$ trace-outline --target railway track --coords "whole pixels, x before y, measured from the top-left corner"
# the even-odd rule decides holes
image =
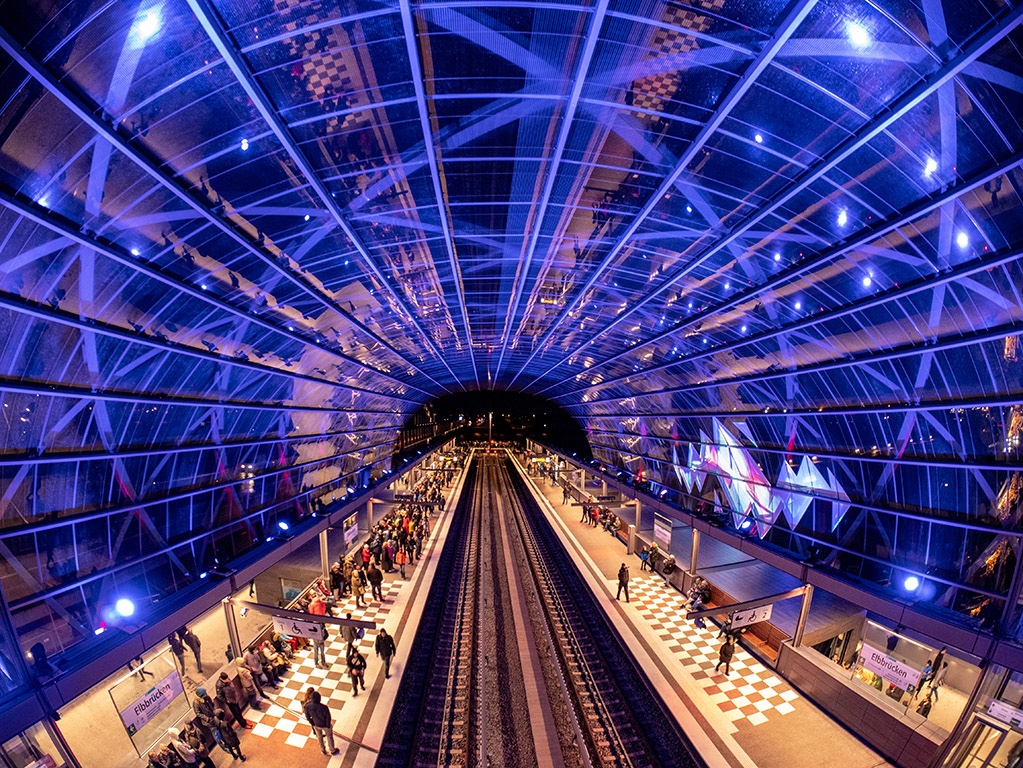
[[[469,466],[464,492],[453,514],[450,530],[407,663],[377,764],[382,767],[477,766],[484,768],[521,768],[550,765],[649,768],[704,765],[589,589],[508,457],[476,456]]]

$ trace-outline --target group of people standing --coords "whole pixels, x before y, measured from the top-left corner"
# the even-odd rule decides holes
[[[147,768],[215,768],[209,754],[217,745],[234,758],[245,762],[238,731],[255,727],[243,715],[247,704],[260,711],[266,696],[264,686],[276,689],[289,668],[293,654],[310,641],[276,634],[248,646],[242,655],[232,659],[234,675],[225,670],[218,675],[213,696],[201,685],[196,688],[193,707],[195,717],[181,729],[168,729],[168,740],[149,753]],[[421,480],[413,489],[414,501],[397,507],[374,525],[368,540],[358,552],[340,557],[330,570],[329,580],[318,578],[296,606],[314,615],[333,616],[341,599],[352,596],[358,609],[373,601],[384,602],[384,573],[400,573],[400,578],[407,578],[407,566],[420,558],[424,541],[430,530],[430,508],[435,505],[443,509],[444,491],[450,484],[452,472],[436,472]],[[309,687],[303,700],[303,713],[325,755],[337,754],[332,728],[333,718],[320,693]],[[348,613],[339,633],[346,642],[346,666],[355,697],[365,687],[367,660],[358,647],[364,633]],[[183,677],[186,671],[186,650],[192,650],[198,674],[203,672],[200,639],[185,625],[166,638]],[[375,654],[382,660],[386,679],[397,650],[395,639],[383,628],[378,629],[374,643]],[[330,634],[325,623],[321,638],[312,640],[314,663],[319,668],[329,668],[325,647]],[[140,658],[137,666],[128,666],[143,679],[149,674]]]

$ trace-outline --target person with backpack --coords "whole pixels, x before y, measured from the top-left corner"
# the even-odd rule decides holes
[[[240,759],[243,763],[246,759],[240,749],[240,740],[228,721],[227,723],[225,712],[221,709],[216,709],[214,716],[214,726],[215,724],[214,737],[217,744],[225,751],[232,755],[233,758]]]
[[[360,685],[363,691],[365,691],[365,686],[364,677],[367,664],[365,659],[357,648],[353,648],[348,656],[348,669],[353,689],[353,695],[358,697],[358,692]]]

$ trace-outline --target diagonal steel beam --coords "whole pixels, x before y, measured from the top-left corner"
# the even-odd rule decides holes
[[[337,382],[302,373],[283,370],[264,364],[240,359],[213,351],[203,351],[178,342],[160,340],[140,335],[97,319],[81,317],[77,314],[43,305],[0,291],[0,306],[37,319],[75,329],[84,335],[89,332],[169,353],[174,353],[207,362],[278,375],[295,380],[308,382],[336,389],[359,392],[368,396],[419,405],[421,400],[366,389],[356,385]]]
[[[939,195],[928,199],[896,217],[864,230],[859,236],[823,253],[820,257],[800,264],[779,274],[765,284],[739,293],[722,303],[647,339],[641,343],[603,359],[586,370],[592,371],[623,358],[651,344],[668,339],[707,319],[712,314],[719,315],[798,279],[803,279],[816,269],[920,218],[1023,164],[1023,153],[1019,153],[964,183],[949,188]],[[717,354],[782,336],[796,330],[808,328],[935,287],[952,283],[968,275],[1016,261],[1022,254],[1015,252],[1008,255],[991,253],[987,258],[959,265],[937,279],[928,278],[903,284],[899,289],[862,299],[824,313],[806,317],[794,323],[765,332],[715,346],[688,357],[654,365],[602,381],[601,386],[676,365],[681,362],[709,358]],[[556,382],[538,391],[539,395],[562,382]],[[590,388],[582,387],[562,394],[567,395]]]
[[[627,242],[686,171],[716,131],[738,105],[760,75],[771,63],[788,40],[793,35],[816,4],[817,0],[796,0],[786,11],[775,34],[759,53],[721,102],[715,112],[704,125],[680,158],[675,168],[662,182],[626,228],[600,264],[590,271],[589,277],[555,319],[520,369],[508,384],[510,388],[557,330],[575,310],[617,256],[624,248]]]
[[[399,5],[412,82],[416,96],[417,110],[435,198],[451,275],[455,282],[450,288],[450,293],[456,297],[464,328],[468,354],[477,388],[481,385],[472,342],[472,336],[461,276],[460,266],[455,254],[453,237],[448,217],[449,209],[445,205],[445,195],[441,185],[439,164],[425,92],[424,77],[417,41],[417,35],[410,0],[400,0]],[[202,0],[190,0],[190,2],[199,2]]]
[[[162,164],[131,143],[105,120],[98,109],[89,106],[81,96],[74,93],[51,73],[47,67],[22,48],[4,27],[0,27],[0,48],[60,102],[101,137],[112,145],[154,181],[219,231],[241,246],[288,282],[332,312],[346,318],[382,344],[387,343],[342,310],[328,297],[302,277],[281,266],[278,261],[255,244],[251,237],[238,227],[216,215],[205,204],[159,169]],[[410,360],[406,359],[407,363],[444,390],[448,390]]]
[[[586,406],[629,399],[636,399],[688,392],[695,392],[725,386],[790,378],[801,375],[826,373],[849,368],[859,369],[870,364],[910,358],[932,351],[942,351],[959,349],[1000,340],[1020,333],[1020,327],[1010,322],[992,328],[967,333],[961,332],[953,337],[935,341],[925,340],[905,344],[879,355],[878,351],[869,351],[837,360],[832,359],[778,371],[769,371],[746,376],[737,376],[645,392],[639,392],[587,401]],[[913,389],[900,380],[903,389]],[[954,405],[959,401],[953,400],[950,404]]]
[[[528,279],[535,252],[548,211],[550,199],[557,181],[563,156],[574,124],[574,120],[608,9],[609,0],[599,0],[592,12],[583,50],[578,58],[573,75],[573,85],[562,114],[562,120],[555,146],[548,162],[545,183],[532,225],[532,232],[524,259],[519,265],[518,272],[511,294],[503,332],[501,350],[494,372],[494,382],[499,379],[509,341],[512,335],[509,331],[517,325],[525,284]]]
[[[674,287],[677,282],[725,248],[730,246],[752,228],[773,214],[786,203],[809,187],[850,156],[888,129],[895,122],[959,75],[980,57],[1003,39],[1023,21],[1023,6],[1012,7],[1006,6],[998,17],[957,56],[940,69],[929,79],[924,81],[830,152],[827,157],[809,169],[772,203],[749,217],[697,258],[676,270],[658,286],[641,297],[597,334],[604,335],[633,315],[658,296]],[[580,352],[584,344],[563,355],[559,362],[531,380],[531,384],[550,373],[568,358]],[[657,198],[652,198],[652,202],[642,212],[644,218],[651,213]],[[614,252],[620,251],[631,231],[615,245]],[[587,340],[586,344],[592,343],[596,335]],[[530,359],[540,350],[539,346]]]
[[[240,320],[253,323],[273,333],[290,338],[308,347],[314,348],[397,384],[430,395],[427,391],[336,350],[296,331],[290,331],[265,320],[256,314],[236,306],[231,302],[215,296],[209,291],[203,291],[164,271],[123,253],[115,245],[102,241],[98,235],[86,236],[63,221],[54,212],[42,209],[37,205],[30,205],[11,194],[4,186],[0,184],[0,205],[28,220],[70,241],[99,254],[163,285],[229,313]],[[405,359],[385,342],[385,346],[400,359]]]
[[[394,415],[399,412],[368,409],[354,409],[347,407],[310,406],[272,401],[245,401],[229,398],[210,399],[150,392],[129,392],[97,386],[91,387],[79,387],[47,382],[43,388],[35,383],[6,380],[0,376],[0,392],[8,391],[17,393],[69,399],[92,399],[113,402],[164,406],[169,405],[200,408],[221,408],[235,410],[251,410],[277,412],[306,412],[327,414]]]
[[[447,370],[455,381],[460,380],[433,341],[429,333],[417,322],[415,314],[403,298],[394,288],[371,256],[366,246],[344,217],[335,200],[312,166],[272,104],[269,96],[250,70],[241,53],[234,45],[228,43],[226,28],[217,10],[206,0],[186,0],[198,21],[261,116],[331,216],[356,248],[383,290],[391,296],[395,306],[407,316],[403,320],[416,330],[435,357]]]
[[[328,440],[334,438],[346,438],[351,435],[370,434],[392,430],[392,424],[345,431],[330,431],[281,437],[276,431],[269,437],[239,440],[229,438],[215,443],[200,443],[193,441],[186,444],[160,448],[155,454],[153,448],[118,447],[100,451],[94,450],[47,452],[42,454],[25,455],[9,454],[0,455],[0,467],[31,466],[53,464],[75,461],[101,461],[117,459],[122,460],[159,455],[163,458],[184,453],[241,448],[256,448],[267,445]],[[386,414],[392,416],[399,416],[402,414]],[[215,412],[211,408],[207,413]],[[327,460],[323,457],[316,460]]]

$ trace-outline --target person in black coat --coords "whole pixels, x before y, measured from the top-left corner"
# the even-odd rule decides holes
[[[336,754],[340,751],[335,747],[332,726],[332,717],[328,707],[321,703],[321,696],[318,691],[313,691],[303,709],[306,718],[310,724],[317,738],[321,751],[325,754]]]
[[[396,645],[393,637],[388,634],[385,629],[381,628],[375,642],[375,651],[377,656],[381,657],[384,663],[385,671],[385,678],[390,678],[389,671],[391,662],[393,657],[396,653]]]

